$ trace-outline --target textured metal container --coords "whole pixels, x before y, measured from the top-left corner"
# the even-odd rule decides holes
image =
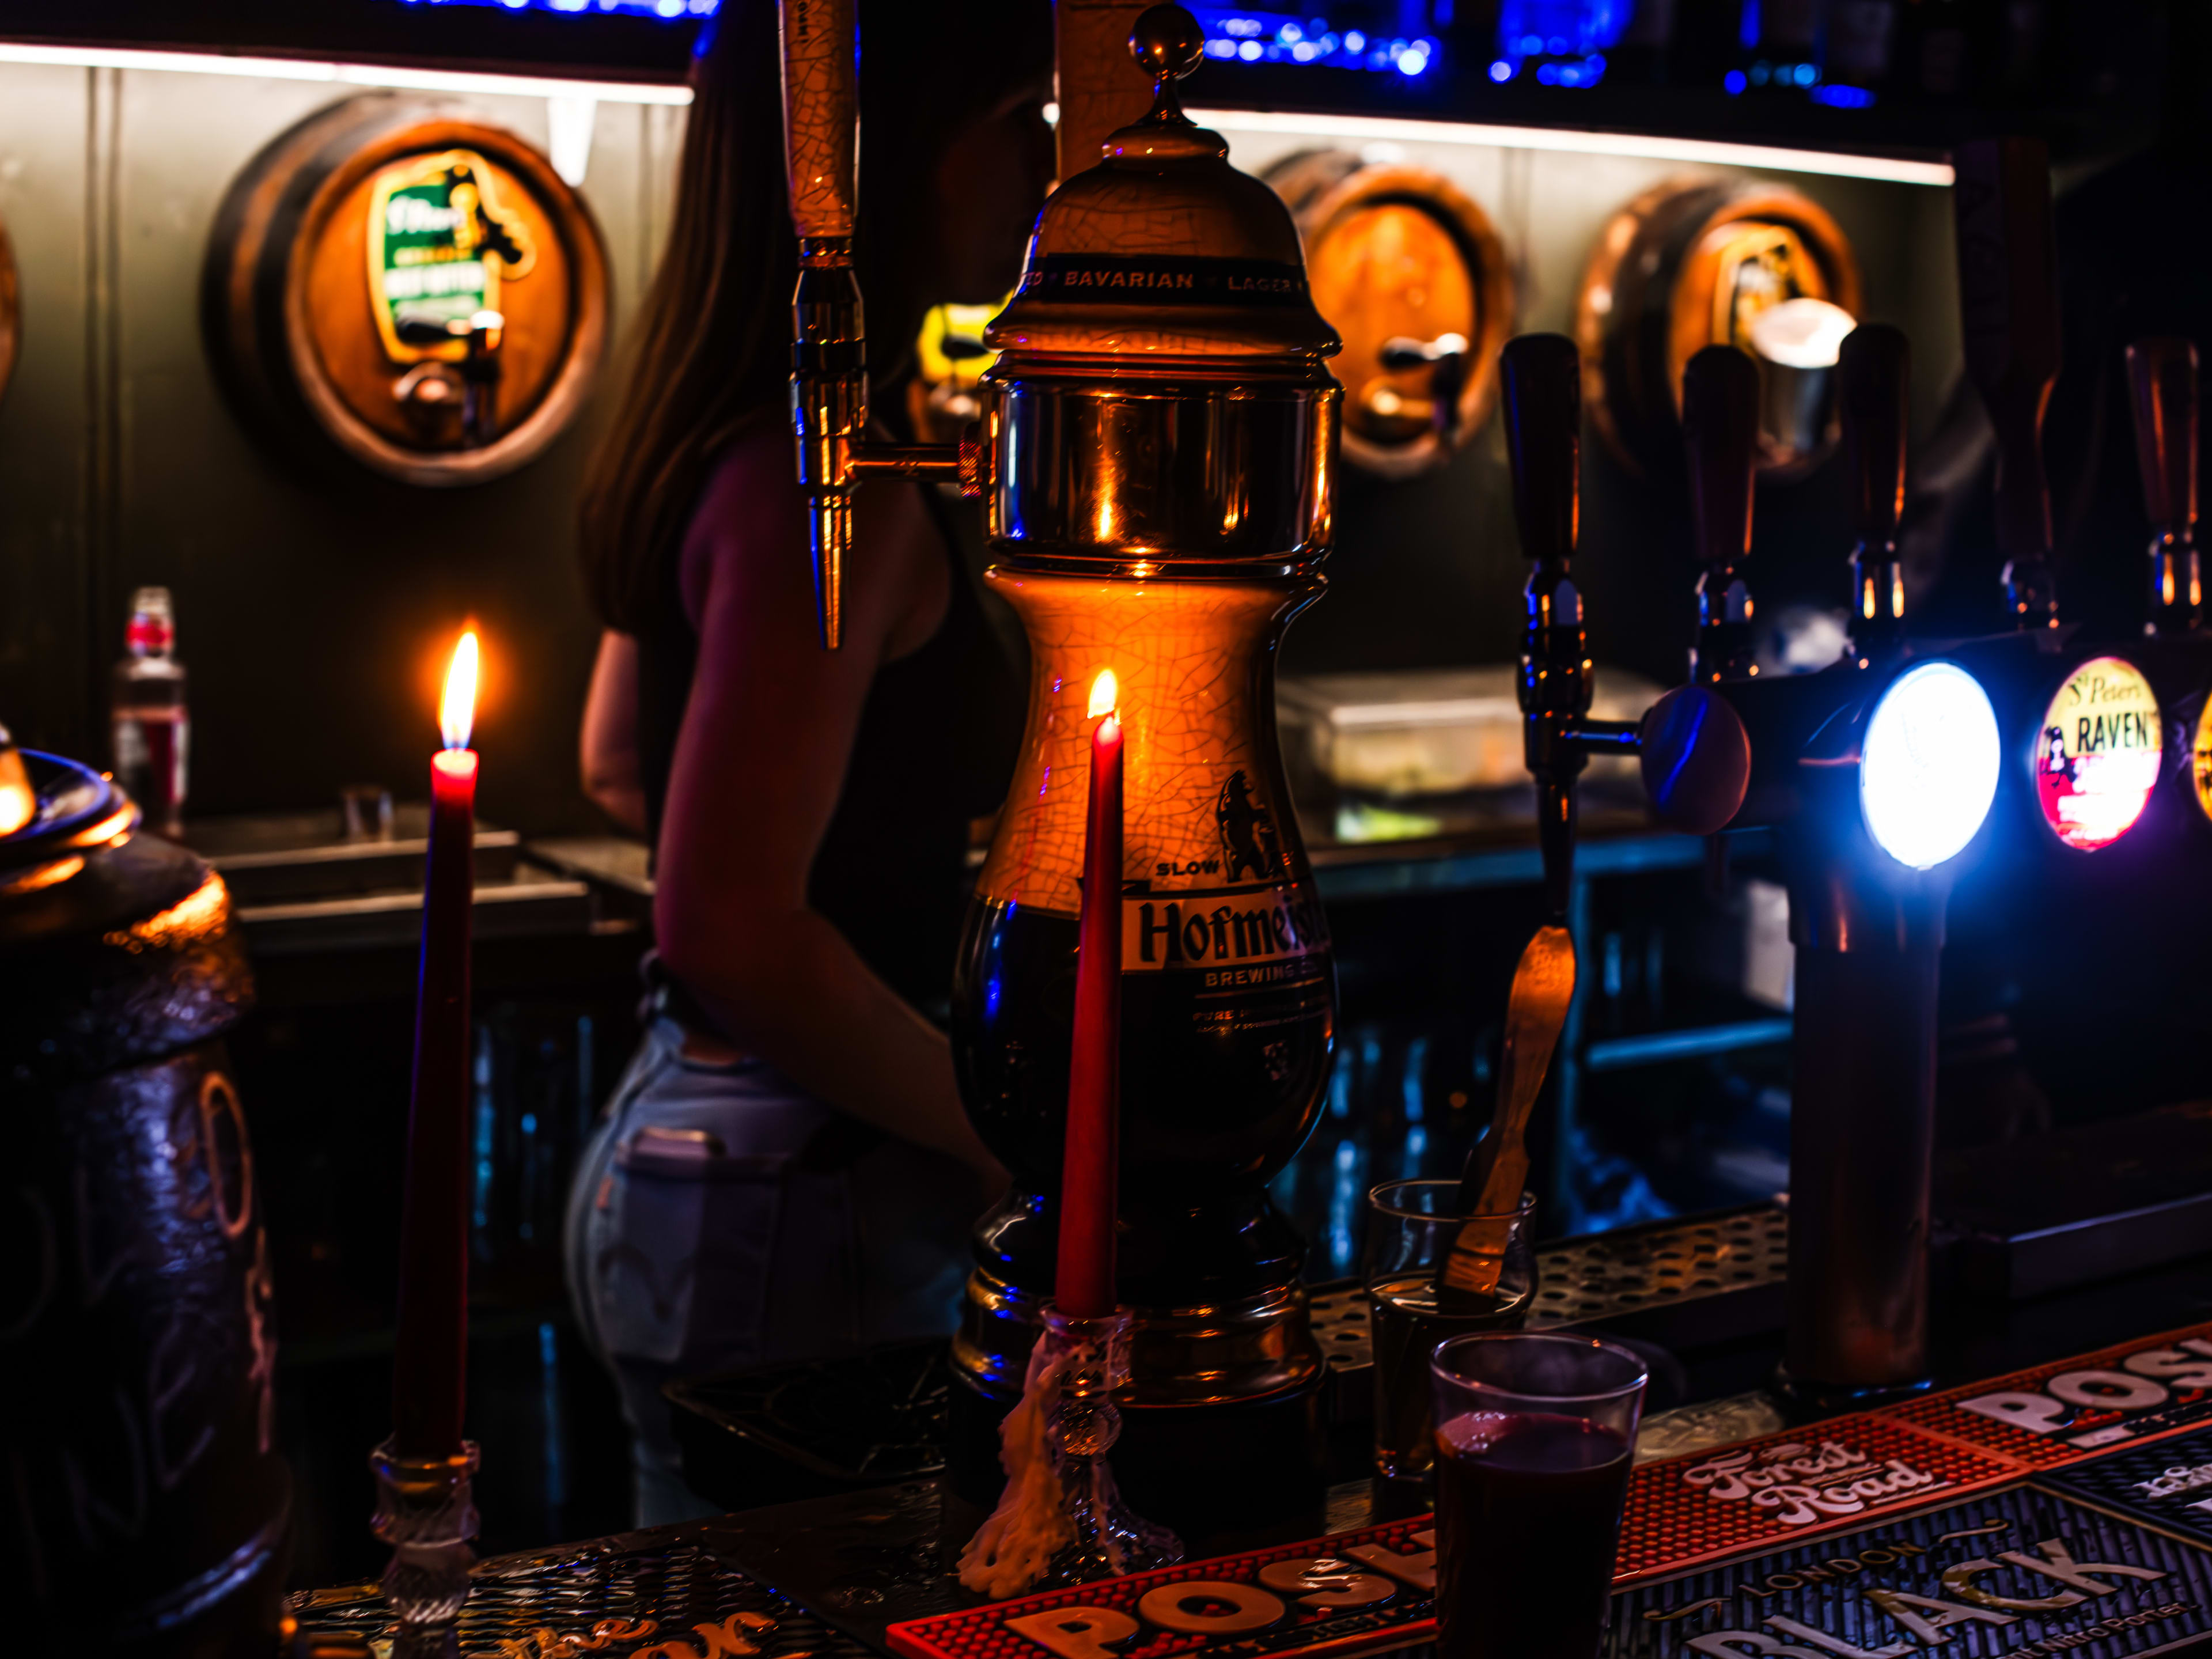
[[[107,781],[76,763],[25,754],[39,808],[27,826],[0,839],[0,1115],[9,1153],[0,1184],[0,1552],[19,1632],[24,1608],[34,1644],[61,1638],[106,1651],[195,1656],[270,1650],[277,1625],[289,1479],[274,1449],[274,1342],[268,1256],[245,1121],[221,1039],[251,1003],[251,983],[221,879],[182,848],[137,833],[137,810]]]

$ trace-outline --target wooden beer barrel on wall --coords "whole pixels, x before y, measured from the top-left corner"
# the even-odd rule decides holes
[[[1498,353],[1512,326],[1515,300],[1511,276],[1498,234],[1481,209],[1441,173],[1401,164],[1367,165],[1346,151],[1324,150],[1295,154],[1264,174],[1291,209],[1304,242],[1314,305],[1345,341],[1333,368],[1346,387],[1342,451],[1347,461],[1385,477],[1408,478],[1441,465],[1484,423],[1497,398]]]
[[[218,375],[248,426],[289,453],[337,453],[384,477],[429,488],[484,483],[539,455],[575,417],[605,349],[609,316],[608,265],[602,238],[588,208],[531,143],[460,104],[414,95],[377,93],[354,97],[318,112],[276,138],[238,175],[217,215],[203,274],[203,324]],[[501,325],[477,337],[497,349],[472,361],[467,319],[495,313]],[[487,418],[470,399],[486,385],[485,362],[494,367]]]
[[[1708,344],[1731,343],[1750,351],[1770,382],[1791,380],[1802,371],[1767,358],[1753,333],[1759,315],[1789,301],[1820,301],[1856,319],[1862,305],[1859,270],[1850,244],[1832,216],[1811,199],[1786,186],[1737,179],[1676,179],[1662,183],[1634,198],[1608,222],[1589,261],[1577,294],[1575,331],[1583,364],[1585,404],[1607,446],[1633,472],[1667,471],[1681,465],[1680,386],[1687,360]],[[1813,413],[1810,433],[1787,430],[1775,410],[1800,392],[1794,386],[1770,385],[1769,412],[1762,417],[1760,468],[1763,476],[1800,476],[1828,453],[1836,438],[1832,407]]]

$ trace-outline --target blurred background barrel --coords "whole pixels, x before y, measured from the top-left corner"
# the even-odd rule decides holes
[[[533,145],[462,105],[418,95],[374,92],[322,109],[271,141],[235,179],[214,223],[203,274],[203,325],[219,376],[244,421],[282,450],[325,459],[335,453],[403,483],[433,487],[483,483],[526,464],[574,419],[605,348],[609,312],[607,254],[590,210]],[[465,324],[481,310],[500,319],[489,356],[473,362]],[[469,418],[469,392],[489,380],[497,419],[483,428]]]
[[[1837,431],[1831,379],[1837,351],[1862,311],[1861,282],[1854,250],[1832,216],[1810,198],[1786,186],[1752,179],[1668,179],[1640,194],[1612,217],[1592,252],[1577,298],[1575,331],[1584,364],[1584,401],[1601,437],[1632,472],[1665,477],[1681,466],[1680,390],[1683,369],[1695,352],[1715,343],[1737,345],[1759,362],[1764,392],[1759,460],[1762,476],[1799,477],[1810,471],[1832,448]]]
[[[1483,424],[1496,398],[1498,354],[1514,322],[1514,285],[1499,238],[1484,210],[1442,174],[1406,164],[1370,164],[1343,150],[1304,151],[1280,160],[1263,174],[1291,208],[1304,240],[1315,308],[1340,332],[1345,345],[1332,367],[1346,387],[1343,454],[1352,464],[1387,478],[1411,477],[1441,465]]]
[[[0,1423],[0,1552],[34,1646],[67,1640],[103,1651],[197,1656],[275,1650],[289,1479],[275,1449],[275,1344],[267,1249],[245,1121],[222,1039],[251,1005],[251,983],[221,879],[181,847],[134,831],[137,809],[90,768],[27,753],[37,814],[0,843],[0,1109],[9,1153],[0,1190],[0,1365],[9,1380]]]

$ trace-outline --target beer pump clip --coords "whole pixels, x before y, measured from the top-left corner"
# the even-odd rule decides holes
[[[1564,336],[1539,334],[1516,337],[1502,352],[1503,392],[1516,518],[1523,551],[1532,561],[1516,694],[1524,716],[1524,761],[1534,781],[1547,921],[1522,952],[1510,991],[1496,1113],[1489,1133],[1474,1148],[1459,1193],[1460,1212],[1485,1218],[1510,1210],[1527,1172],[1526,1123],[1571,1004],[1576,975],[1576,946],[1568,927],[1579,778],[1591,753],[1636,754],[1654,814],[1673,828],[1699,835],[1718,831],[1741,808],[1752,759],[1743,726],[1727,702],[1694,683],[1667,692],[1636,722],[1591,720],[1592,680],[1579,589],[1571,571],[1578,523],[1581,365],[1576,343]],[[1443,1291],[1481,1295],[1494,1290],[1505,1240],[1480,1218],[1465,1228],[1439,1278]]]

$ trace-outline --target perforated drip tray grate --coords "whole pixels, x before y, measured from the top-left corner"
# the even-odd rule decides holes
[[[1764,1206],[1564,1241],[1537,1252],[1538,1280],[1526,1328],[1546,1330],[1591,1323],[1673,1346],[1713,1342],[1780,1328],[1787,1262],[1787,1214],[1774,1206]],[[1339,1421],[1366,1415],[1373,1354],[1366,1292],[1356,1285],[1335,1285],[1316,1291],[1309,1303],[1311,1328],[1336,1383]]]
[[[1647,1308],[1781,1284],[1788,1270],[1786,1214],[1769,1206],[1748,1211],[1593,1237],[1539,1251],[1539,1283],[1528,1324],[1540,1328],[1622,1316]]]

